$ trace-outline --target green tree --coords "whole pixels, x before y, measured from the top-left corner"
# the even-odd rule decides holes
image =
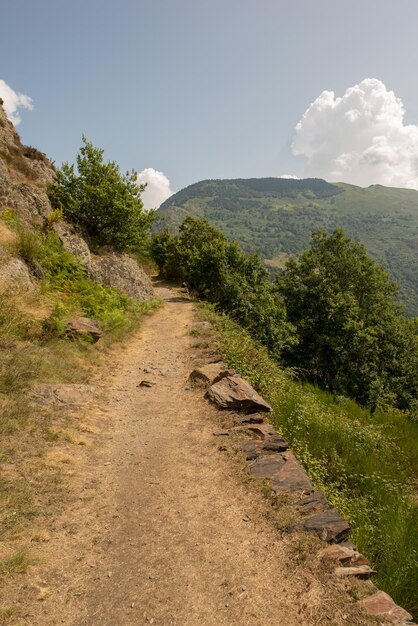
[[[297,258],[289,260],[283,274],[277,278],[278,291],[284,297],[289,321],[297,328],[298,343],[284,353],[287,363],[297,367],[304,377],[334,392],[345,394],[372,408],[387,404],[412,411],[417,396],[417,342],[414,324],[404,317],[400,306],[396,303],[397,288],[389,279],[386,271],[369,257],[363,245],[349,239],[340,228],[329,235],[324,232],[313,233],[311,247]]]
[[[137,173],[133,170],[122,175],[118,165],[113,161],[105,163],[103,159],[104,150],[93,146],[83,135],[83,144],[76,159],[76,166],[65,163],[57,172],[55,184],[50,187],[49,196],[53,207],[62,210],[64,215],[68,220],[81,226],[84,232],[91,241],[99,245],[108,245],[118,250],[142,250],[149,241],[148,231],[155,219],[154,211],[144,211],[141,194],[145,187],[137,185]]]
[[[216,304],[218,310],[225,312],[246,328],[278,357],[283,346],[292,341],[293,334],[291,326],[287,322],[282,297],[274,291],[263,263],[257,255],[245,255],[237,242],[229,242],[223,234],[204,219],[187,217],[180,227],[178,237],[167,230],[154,235],[151,248],[162,275],[167,278],[186,281],[192,290],[201,298]]]

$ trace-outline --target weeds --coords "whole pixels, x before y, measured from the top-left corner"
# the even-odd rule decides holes
[[[23,573],[27,571],[28,567],[36,563],[37,559],[29,551],[25,549],[21,549],[7,559],[0,563],[0,572],[4,575],[9,575],[13,573]]]

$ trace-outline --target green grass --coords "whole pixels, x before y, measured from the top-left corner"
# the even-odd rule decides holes
[[[23,573],[27,571],[28,567],[36,563],[36,558],[26,549],[21,549],[5,560],[0,563],[0,573],[4,575],[9,575],[13,573]]]
[[[282,435],[286,438],[316,486],[326,494],[331,505],[336,506],[352,525],[354,541],[377,570],[376,583],[401,605],[418,617],[418,490],[418,424],[410,421],[399,412],[371,414],[354,402],[343,397],[337,397],[297,381],[270,359],[266,349],[254,342],[248,333],[225,316],[219,316],[207,305],[201,305],[205,316],[213,323],[217,333],[220,352],[227,363],[236,369],[257,388],[273,407],[274,413],[273,423]]]

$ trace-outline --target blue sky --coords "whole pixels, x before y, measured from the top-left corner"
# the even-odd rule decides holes
[[[300,130],[298,157],[291,153],[296,127],[308,107],[327,89],[339,96],[368,77],[380,80],[386,90],[402,100],[406,113],[403,122],[415,129],[418,122],[418,1],[410,0],[140,0],[3,0],[0,45],[0,78],[13,89],[33,98],[34,111],[22,110],[19,131],[24,142],[45,151],[56,163],[74,160],[83,133],[124,168],[154,168],[167,174],[174,191],[203,178],[274,176],[282,174],[340,176],[357,183],[355,166],[360,171],[360,161],[353,163],[353,154],[372,162],[368,146],[328,146],[326,151],[318,156],[318,143],[331,142],[331,136],[341,127],[338,107],[332,103],[325,114],[319,100]],[[387,154],[393,155],[400,152],[404,135],[403,126],[385,147],[373,145],[372,156],[385,154],[384,170],[371,170],[370,179],[358,183],[382,182],[378,177],[390,176]],[[417,136],[407,130],[408,142],[414,144],[408,163],[396,164],[400,186],[413,186]],[[361,121],[369,119],[369,97],[384,103],[386,97],[377,84],[362,88]],[[376,111],[378,129],[368,133],[367,143],[387,134]],[[330,112],[333,118],[326,135],[311,137],[308,126],[327,127]],[[399,179],[399,172],[409,167],[412,172]],[[364,125],[357,124],[355,133],[362,133]],[[402,112],[394,112],[398,124]]]

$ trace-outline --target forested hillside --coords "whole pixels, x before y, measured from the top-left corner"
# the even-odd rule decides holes
[[[341,225],[349,236],[362,242],[371,256],[382,261],[391,276],[400,287],[400,297],[409,316],[418,316],[418,266],[415,259],[418,249],[418,192],[414,190],[390,188],[379,185],[363,188],[342,183],[331,184],[319,179],[298,180],[274,178],[259,179],[207,180],[196,183],[180,191],[163,203],[159,210],[162,221],[159,225],[178,226],[187,215],[206,218],[217,227],[230,239],[237,239],[247,252],[258,251],[271,267],[282,267],[288,255],[298,254],[308,246],[312,231],[322,229],[330,232]]]

